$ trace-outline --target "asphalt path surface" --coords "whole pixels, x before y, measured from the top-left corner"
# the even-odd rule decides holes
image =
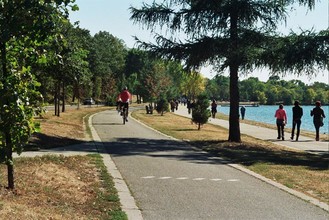
[[[329,219],[329,213],[320,208],[300,199],[245,173],[228,166],[225,161],[193,148],[184,142],[178,141],[144,126],[130,118],[126,125],[122,125],[122,117],[115,111],[108,110],[97,114],[93,117],[92,123],[106,150],[111,156],[135,199],[144,219],[156,220],[167,219],[173,220],[190,219],[282,219]]]

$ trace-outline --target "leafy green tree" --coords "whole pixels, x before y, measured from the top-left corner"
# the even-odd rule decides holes
[[[240,99],[248,101],[258,101],[258,91],[260,91],[261,84],[262,84],[257,77],[251,77],[247,79],[240,82]]]
[[[14,189],[14,171],[12,155],[13,152],[21,153],[30,136],[35,130],[33,119],[33,111],[34,104],[37,104],[36,94],[36,89],[37,83],[32,73],[31,63],[38,62],[42,62],[40,55],[44,51],[38,51],[43,42],[49,40],[48,36],[52,35],[58,31],[55,25],[59,19],[66,19],[68,9],[65,7],[72,2],[68,0],[45,1],[37,0],[24,1],[26,0],[13,0],[9,1],[1,1],[0,8],[0,60],[1,64],[0,81],[0,143],[1,159],[7,164],[8,176],[8,189]],[[77,9],[74,5],[72,9]]]
[[[205,81],[201,74],[199,72],[193,71],[190,73],[185,73],[184,81],[182,83],[182,89],[184,93],[185,94],[192,100],[193,100],[199,95],[203,92],[205,91]]]
[[[198,130],[200,130],[202,125],[208,122],[208,119],[211,115],[211,113],[209,109],[209,100],[206,94],[205,93],[198,95],[198,96],[192,111],[192,122],[197,124],[198,126]]]
[[[149,68],[151,68],[154,57],[152,60],[152,58],[148,52],[134,48],[129,50],[128,51],[125,62],[125,72],[127,77],[128,83],[128,84],[133,87],[129,87],[132,91],[137,97],[137,102],[140,103],[143,97],[147,99],[146,97],[148,97],[148,92],[146,88],[144,87],[144,83],[146,75],[149,71]]]
[[[284,88],[283,87],[279,93],[279,97],[280,96],[282,100],[285,105],[292,105],[293,103],[293,95],[291,91],[291,90]]]
[[[291,86],[289,88],[292,90],[293,94],[294,100],[298,100],[302,102],[303,104],[303,99],[306,88],[305,82],[304,84],[302,81],[298,80],[291,80],[290,82]]]
[[[218,86],[217,86],[215,81],[213,80],[206,79],[205,82],[205,91],[208,97],[210,97],[212,99],[218,100],[219,98]]]
[[[276,86],[271,85],[267,85],[267,89],[265,93],[267,98],[267,103],[268,105],[272,105],[276,104],[276,103],[278,100],[278,90]]]
[[[124,72],[127,50],[122,40],[115,37],[109,33],[104,31],[100,31],[94,35],[92,42],[92,48],[90,49],[89,58],[88,60],[90,65],[89,68],[93,75],[92,80],[92,96],[96,99],[103,99],[108,95],[112,96],[112,99],[116,97],[118,92],[125,86],[126,82],[126,77]],[[102,90],[98,90],[99,87]],[[98,93],[102,91],[102,94]]]
[[[169,110],[169,104],[167,100],[164,96],[161,96],[157,102],[156,109],[157,112],[163,116],[165,112],[168,112]]]
[[[217,84],[219,92],[218,94],[218,98],[219,100],[223,100],[227,101],[230,100],[229,85],[230,80],[229,77],[224,76],[220,75],[216,75],[213,80],[215,80],[216,85]]]
[[[316,92],[311,88],[310,88],[306,90],[305,94],[304,99],[307,104],[313,104],[315,100],[316,94]]]
[[[90,79],[90,74],[87,61],[88,53],[88,49],[86,41],[84,38],[90,39],[89,32],[75,27],[67,21],[58,21],[57,27],[60,28],[59,33],[54,37],[54,41],[47,45],[46,50],[51,51],[48,56],[49,61],[45,69],[48,73],[46,79],[52,78],[53,82],[53,88],[47,88],[54,93],[55,115],[60,116],[60,101],[62,104],[62,112],[65,112],[65,106],[68,94],[67,93],[67,89],[75,90],[75,94],[72,94],[73,100],[76,95],[78,98],[78,107],[79,109],[80,97],[80,88],[82,84]],[[37,77],[43,78],[45,74],[41,74]]]
[[[263,105],[264,104],[266,104],[267,100],[265,93],[266,92],[260,91],[257,90],[256,93],[257,99],[259,102],[259,103]]]
[[[166,67],[165,63],[160,60],[155,60],[150,67],[145,70],[144,77],[145,75],[144,82],[144,88],[145,86],[147,92],[146,96],[149,101],[153,102],[158,99],[161,95],[167,97],[167,93],[169,90],[170,86],[172,83],[172,81],[170,77],[167,73],[166,71]]]
[[[138,41],[141,46],[152,51],[161,56],[171,59],[184,60],[187,67],[196,68],[208,62],[212,63],[221,71],[228,68],[230,73],[230,94],[229,141],[241,142],[239,119],[239,96],[238,78],[239,68],[248,71],[256,67],[267,66],[274,71],[288,70],[302,73],[304,65],[311,74],[312,70],[311,65],[316,64],[320,67],[327,66],[328,56],[327,46],[322,46],[327,42],[326,33],[303,35],[301,39],[293,35],[287,38],[275,36],[273,32],[280,21],[284,21],[286,17],[286,11],[294,2],[313,8],[315,0],[290,0],[277,2],[252,0],[248,1],[233,0],[229,1],[197,0],[192,1],[176,0],[165,0],[160,4],[155,2],[151,5],[144,4],[140,9],[131,7],[132,19],[136,22],[143,24],[152,31],[156,31],[158,27],[170,29],[170,33],[177,33],[182,32],[186,34],[187,41],[174,41],[163,36],[156,35],[156,44],[152,44]],[[292,52],[296,49],[297,44],[298,56],[292,56]],[[311,51],[306,50],[312,45]],[[289,56],[294,58],[285,60]],[[303,51],[308,55],[302,55]]]

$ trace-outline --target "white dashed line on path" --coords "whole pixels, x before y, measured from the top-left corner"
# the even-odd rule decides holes
[[[190,178],[185,176],[181,177],[176,177],[165,176],[161,177],[151,176],[145,176],[140,178],[145,179],[150,179],[167,180],[171,179],[182,180],[186,180],[190,179],[194,181],[199,181],[208,180],[216,182],[222,181],[233,182],[240,182],[240,180],[238,179],[230,179],[224,180],[220,178],[208,178],[210,179],[198,177],[194,178]]]
[[[230,179],[226,181],[231,182],[237,182],[241,180],[236,179]]]
[[[157,178],[163,180],[167,179],[171,179],[173,177],[159,177],[161,178]]]
[[[205,180],[205,178],[195,178],[192,180],[198,181]]]
[[[147,179],[151,179],[156,177],[154,176],[144,176],[146,177],[142,177],[140,178]]]
[[[190,178],[187,177],[179,177],[175,179],[179,180],[185,180]]]
[[[209,179],[212,181],[221,181],[223,179],[216,178],[214,179]]]

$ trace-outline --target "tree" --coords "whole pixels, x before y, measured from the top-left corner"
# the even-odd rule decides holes
[[[186,41],[175,41],[159,35],[156,36],[156,44],[142,42],[137,39],[138,43],[143,47],[150,50],[159,55],[171,59],[184,60],[187,67],[194,68],[200,67],[207,62],[213,64],[221,71],[228,68],[230,73],[230,96],[229,141],[240,142],[239,109],[239,91],[238,82],[239,70],[250,71],[256,67],[267,66],[275,71],[288,70],[300,73],[303,66],[310,67],[315,63],[321,67],[328,66],[328,48],[323,44],[329,40],[324,37],[329,35],[323,32],[323,36],[303,36],[301,40],[294,36],[288,38],[278,37],[273,33],[279,22],[285,20],[287,7],[296,2],[313,8],[315,0],[286,0],[277,2],[252,0],[248,1],[234,0],[229,1],[195,0],[191,1],[177,0],[164,0],[162,4],[154,3],[150,5],[145,4],[139,9],[130,7],[132,14],[131,19],[142,24],[155,32],[158,26],[170,29],[169,33],[185,33]],[[301,48],[297,47],[299,58],[291,58],[286,63],[284,59],[295,50],[294,45],[304,46]],[[315,46],[309,51],[305,50],[311,45]],[[302,55],[303,52],[312,56]],[[310,74],[312,69],[308,68]]]
[[[48,54],[48,61],[44,69],[48,74],[41,73],[37,76],[42,79],[46,75],[48,81],[50,76],[53,82],[53,87],[51,90],[54,94],[55,115],[60,116],[60,101],[62,104],[62,112],[65,112],[65,106],[67,94],[67,88],[74,88],[75,92],[72,96],[75,97],[75,94],[78,98],[78,106],[79,108],[80,94],[80,85],[85,82],[90,78],[90,72],[89,72],[87,59],[88,53],[88,47],[86,41],[90,37],[89,32],[75,27],[66,20],[60,20],[56,25],[60,31],[52,38],[55,39],[46,45],[45,50],[50,51]]]
[[[40,56],[43,51],[39,51],[40,47],[48,38],[52,34],[57,31],[55,24],[58,19],[66,19],[67,14],[67,10],[66,6],[72,2],[69,0],[44,1],[38,0],[32,0],[28,1],[22,0],[12,0],[10,1],[2,1],[0,5],[0,58],[1,62],[0,83],[0,147],[2,158],[7,165],[8,181],[8,189],[14,189],[14,172],[12,154],[15,150],[19,155],[21,153],[24,145],[35,129],[33,121],[33,106],[38,101],[35,99],[37,82],[31,72],[32,69],[30,64],[36,62],[42,62]],[[77,9],[74,5],[72,9]]]
[[[162,117],[164,113],[169,111],[169,104],[167,100],[164,96],[161,96],[157,102],[156,109],[159,114],[161,114]]]
[[[145,73],[148,72],[148,69],[151,65],[152,60],[153,60],[149,53],[145,51],[137,49],[129,49],[126,57],[125,64],[125,73],[127,77],[128,83],[133,88],[129,87],[132,92],[137,95],[137,102],[140,103],[142,98],[142,97],[146,98],[148,93],[147,89],[144,87]]]
[[[109,33],[104,31],[99,31],[101,32],[96,33],[92,39],[92,49],[91,47],[88,61],[90,65],[89,68],[93,75],[92,80],[92,95],[95,99],[104,98],[107,96],[111,96],[110,99],[115,99],[119,91],[125,86],[126,81],[126,77],[124,71],[125,63],[125,59],[127,54],[127,50],[122,40],[115,37]]]
[[[205,81],[201,74],[199,72],[193,71],[190,73],[186,73],[184,74],[184,78],[182,84],[182,89],[189,99],[193,100],[205,90]]]
[[[208,122],[208,119],[211,115],[211,113],[209,109],[209,100],[206,94],[204,93],[199,95],[198,94],[197,100],[193,108],[192,113],[192,122],[196,123],[198,126],[198,130],[200,130],[202,125]]]
[[[306,90],[305,94],[304,99],[306,102],[306,103],[311,104],[315,102],[316,92],[311,88],[310,88]]]

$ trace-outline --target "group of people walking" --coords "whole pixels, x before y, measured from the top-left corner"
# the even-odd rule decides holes
[[[325,118],[326,117],[322,108],[321,107],[321,103],[322,102],[318,101],[315,104],[315,108],[311,110],[310,114],[313,118],[313,122],[316,132],[316,141],[319,141],[319,133],[320,129],[323,125],[323,118]],[[298,141],[299,135],[300,133],[301,119],[303,115],[303,110],[300,106],[300,105],[299,101],[295,101],[294,106],[292,109],[293,115],[293,124],[291,136],[291,140],[295,139],[294,138],[295,130],[296,128],[296,139],[294,140]],[[278,135],[277,139],[280,139],[284,140],[284,127],[287,123],[287,116],[286,112],[283,107],[283,104],[280,104],[278,109],[277,109],[275,113]]]

